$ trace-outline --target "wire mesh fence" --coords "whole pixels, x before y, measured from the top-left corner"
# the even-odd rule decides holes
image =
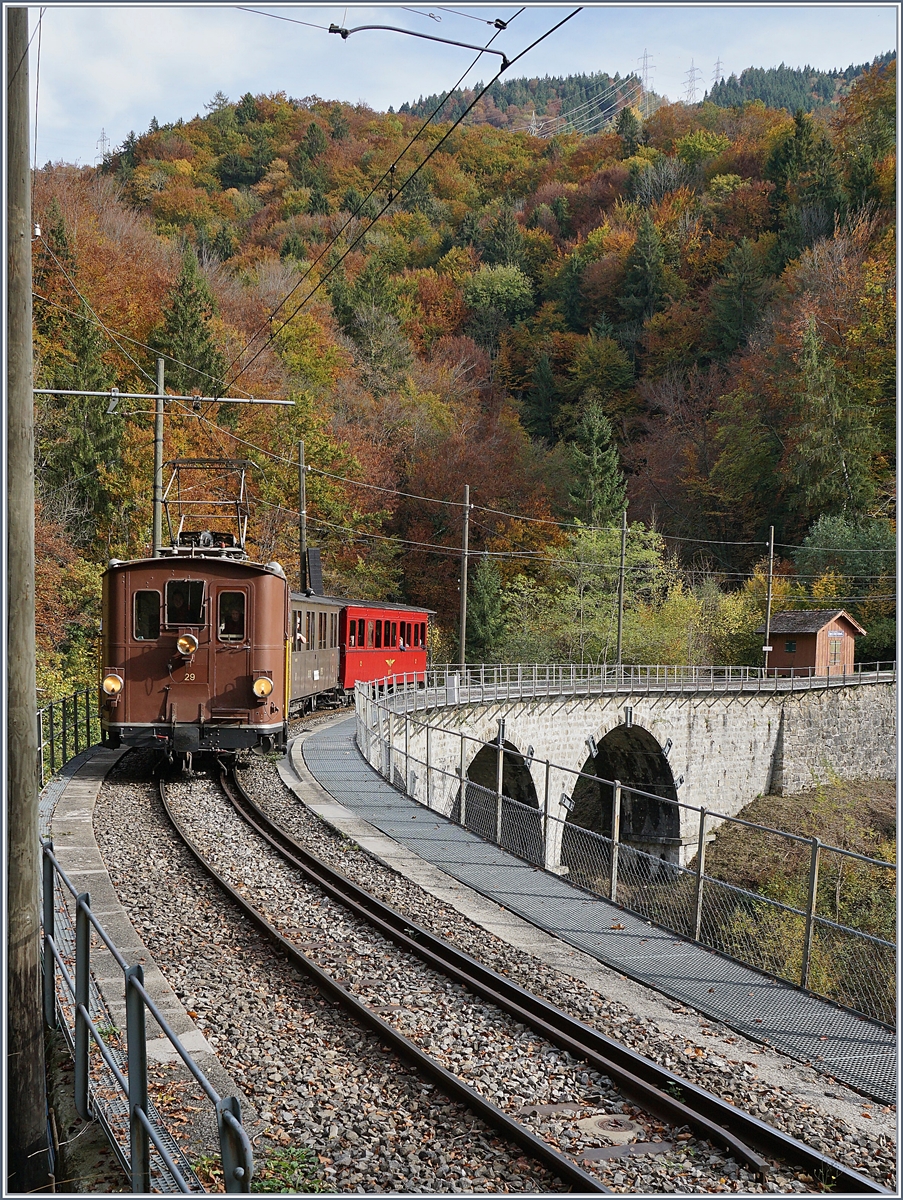
[[[618,903],[654,923],[884,1023],[894,1026],[896,1005],[896,863],[868,857],[806,837],[769,828],[554,764],[527,759],[504,743],[504,721],[500,719],[498,741],[486,742],[441,724],[439,712],[428,712],[422,687],[409,698],[403,693],[379,699],[375,685],[358,685],[358,741],[373,766],[408,795],[519,858],[566,876],[576,886]],[[744,835],[718,873],[706,869],[706,847],[717,823],[720,837]],[[553,679],[509,671],[506,686],[539,686]],[[520,772],[520,797],[506,795]],[[681,827],[697,831],[690,839],[672,836]],[[554,677],[555,687],[566,682],[564,669]],[[478,780],[468,775],[482,757]],[[449,769],[450,748],[455,748],[456,768]],[[768,879],[767,891],[755,886],[756,878]],[[522,802],[527,791],[538,798],[535,804]],[[446,688],[439,705],[449,702]],[[456,685],[451,702],[462,694]]]

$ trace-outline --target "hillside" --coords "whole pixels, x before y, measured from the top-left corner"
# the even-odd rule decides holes
[[[513,131],[525,131],[532,117],[556,118],[575,109],[582,110],[597,101],[602,112],[611,111],[614,115],[624,103],[636,103],[640,93],[640,80],[634,75],[622,77],[601,72],[561,77],[525,77],[494,82],[466,119],[467,124],[485,123]],[[481,82],[468,89],[455,89],[444,98],[437,94],[419,98],[416,102],[402,104],[398,113],[425,119],[438,110],[438,120],[453,121],[461,116],[485,85]]]
[[[706,99],[723,107],[733,107],[757,100],[773,108],[783,108],[792,114],[799,110],[808,113],[827,107],[835,109],[840,100],[866,71],[890,64],[895,58],[895,52],[889,51],[870,64],[850,65],[845,70],[819,71],[807,65],[802,68],[791,68],[782,64],[776,68],[746,68],[739,76],[733,75],[714,84]]]
[[[338,593],[409,599],[438,611],[437,656],[454,655],[463,484],[471,485],[473,654],[490,658],[597,659],[612,655],[620,511],[630,501],[624,646],[627,661],[755,662],[764,596],[763,555],[770,524],[778,542],[777,604],[848,607],[869,630],[860,658],[891,657],[893,644],[895,324],[895,149],[894,64],[865,71],[828,121],[754,103],[738,107],[663,105],[644,124],[627,108],[612,133],[539,139],[486,124],[422,126],[415,116],[277,95],[213,98],[204,115],[130,136],[99,170],[50,165],[35,174],[35,322],[37,386],[148,392],[157,351],[167,355],[166,384],[180,393],[289,397],[291,410],[205,404],[167,405],[166,455],[239,454],[257,462],[253,553],[296,567],[297,441],[306,441],[310,530],[323,548],[329,587]],[[89,671],[100,562],[143,552],[149,542],[151,415],[137,403],[108,416],[106,401],[40,397],[37,409],[42,687],[51,692]]]

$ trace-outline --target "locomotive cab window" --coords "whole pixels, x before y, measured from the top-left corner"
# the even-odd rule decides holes
[[[160,615],[161,599],[159,591],[141,591],[135,592],[134,601],[134,640],[157,640],[160,635]]]
[[[246,627],[246,597],[244,592],[221,592],[219,596],[219,603],[218,626],[220,641],[239,641],[244,640]]]
[[[166,624],[171,627],[178,627],[186,625],[204,625],[204,582],[199,580],[170,580],[166,586]]]

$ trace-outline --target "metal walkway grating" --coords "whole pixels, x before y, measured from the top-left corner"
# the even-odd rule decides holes
[[[897,1050],[895,1032],[783,982],[777,981],[659,927],[603,899],[590,896],[559,877],[520,860],[398,792],[370,767],[356,747],[354,717],[309,736],[303,744],[304,761],[325,790],[350,810],[453,877],[540,928],[559,937],[625,975],[726,1024],[754,1040],[766,1044],[885,1103],[896,1104]]]

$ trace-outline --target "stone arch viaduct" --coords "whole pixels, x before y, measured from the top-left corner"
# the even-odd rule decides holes
[[[603,815],[610,810],[603,787],[578,778],[580,772],[680,802],[668,805],[623,793],[626,811],[622,834],[643,849],[682,865],[694,856],[698,836],[699,808],[732,817],[758,795],[801,790],[837,777],[861,780],[894,778],[896,767],[896,681],[894,671],[834,679],[764,680],[756,674],[681,675],[669,681],[624,671],[609,687],[603,671],[596,688],[590,675],[568,677],[565,668],[551,685],[522,667],[515,682],[499,668],[477,686],[462,686],[455,674],[431,677],[412,707],[412,692],[395,694],[386,710],[375,703],[359,707],[359,740],[372,762],[404,790],[422,799],[424,764],[430,765],[431,806],[450,815],[460,801],[459,774],[493,792],[497,785],[499,722],[503,720],[502,793],[545,811],[559,829],[569,818],[585,825],[593,803]],[[546,864],[554,867],[557,851],[550,845]]]

